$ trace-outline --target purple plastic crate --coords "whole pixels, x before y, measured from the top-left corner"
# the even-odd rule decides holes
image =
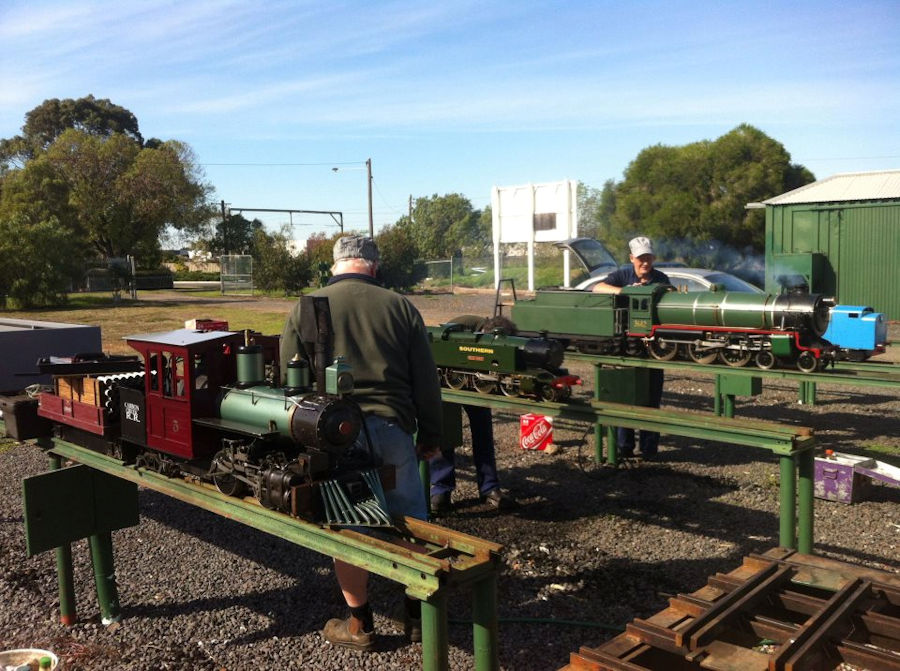
[[[856,467],[869,468],[875,467],[876,463],[874,459],[841,453],[835,453],[829,456],[815,458],[815,473],[814,494],[817,498],[845,503],[852,503],[864,499],[871,486],[871,480],[862,474],[855,471]]]

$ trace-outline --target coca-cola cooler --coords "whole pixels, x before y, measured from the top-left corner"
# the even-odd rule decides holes
[[[535,413],[528,413],[520,417],[520,448],[528,450],[546,450],[553,440],[553,418]]]

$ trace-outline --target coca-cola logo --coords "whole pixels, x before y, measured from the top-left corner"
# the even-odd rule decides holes
[[[530,433],[523,435],[521,440],[523,449],[536,449],[546,437],[547,437],[551,430],[549,423],[543,421],[538,423],[531,429]]]

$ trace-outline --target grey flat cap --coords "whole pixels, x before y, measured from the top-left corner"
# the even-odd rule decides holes
[[[379,262],[379,253],[378,248],[375,242],[372,238],[365,236],[345,236],[338,239],[335,243],[333,250],[333,257],[335,262],[344,259],[359,258],[375,262]]]

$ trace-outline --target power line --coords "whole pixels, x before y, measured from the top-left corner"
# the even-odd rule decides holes
[[[207,167],[211,166],[228,167],[310,167],[356,165],[361,161],[355,161],[351,162],[328,162],[306,163],[259,163],[255,162],[251,163],[197,163],[197,165]]]

